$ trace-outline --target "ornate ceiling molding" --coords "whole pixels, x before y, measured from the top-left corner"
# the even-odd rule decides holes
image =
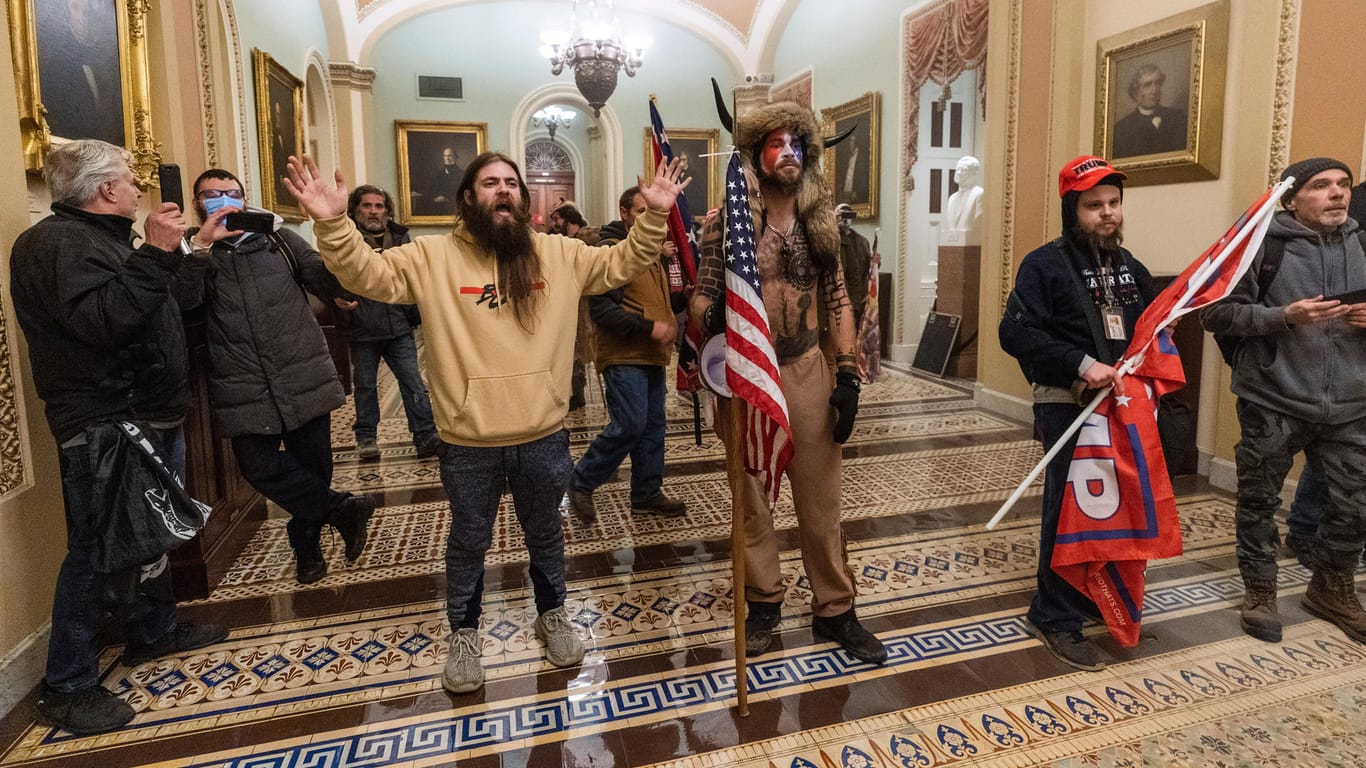
[[[328,71],[331,84],[337,87],[368,92],[372,92],[376,76],[376,72],[373,68],[363,67],[353,63],[332,61],[328,63]]]

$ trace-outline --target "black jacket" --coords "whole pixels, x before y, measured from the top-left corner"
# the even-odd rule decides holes
[[[1150,272],[1125,249],[1120,248],[1122,263],[1118,263],[1114,296],[1122,311],[1127,340],[1105,341],[1103,320],[1096,301],[1095,270],[1091,257],[1084,254],[1061,237],[1027,254],[1023,259],[998,330],[1002,349],[1017,359],[1027,380],[1035,384],[1067,388],[1079,377],[1078,369],[1087,355],[1103,363],[1113,365],[1126,350],[1139,316],[1155,296]],[[1097,334],[1105,342],[1098,349]]]
[[[348,292],[343,292],[341,297],[358,303],[355,310],[339,310],[334,313],[338,325],[348,331],[351,342],[385,341],[409,334],[422,320],[415,304],[388,304],[371,300]],[[410,243],[409,228],[390,220],[388,226],[392,247]],[[362,229],[362,234],[374,248],[374,241]]]
[[[207,339],[211,368],[209,391],[214,427],[220,436],[279,434],[293,429],[342,405],[345,397],[320,327],[312,313],[304,288],[329,305],[341,292],[338,282],[325,268],[316,250],[294,232],[282,229],[277,233],[289,247],[298,265],[298,281],[280,250],[266,235],[250,234],[239,240],[218,242],[206,258],[190,257],[182,268],[176,291],[187,310],[205,304],[207,315]]]
[[[179,308],[171,294],[170,285],[183,257],[145,244],[136,249],[131,246],[132,221],[121,216],[94,214],[56,202],[52,214],[20,235],[11,252],[11,295],[19,323],[25,335],[37,393],[43,399],[50,428],[60,444],[92,424],[121,418],[170,422],[183,418],[187,404],[187,351]]]

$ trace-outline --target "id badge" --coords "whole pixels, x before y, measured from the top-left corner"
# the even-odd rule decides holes
[[[1106,307],[1103,311],[1107,340],[1116,341],[1121,341],[1126,340],[1127,336],[1124,327],[1124,318],[1122,312],[1114,308]]]

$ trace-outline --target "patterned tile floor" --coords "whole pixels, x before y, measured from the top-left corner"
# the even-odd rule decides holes
[[[268,518],[212,595],[181,609],[189,617],[228,621],[234,629],[228,641],[192,654],[126,668],[115,645],[103,653],[104,683],[139,711],[128,729],[99,737],[78,737],[35,724],[27,703],[0,722],[0,765],[103,766],[732,766],[736,768],[862,768],[866,766],[1366,766],[1360,713],[1366,701],[1366,650],[1298,607],[1309,574],[1289,558],[1281,562],[1280,607],[1288,627],[1282,644],[1261,644],[1240,633],[1233,608],[1242,591],[1232,557],[1232,500],[1185,479],[1179,491],[1185,554],[1151,565],[1143,636],[1137,649],[1120,649],[1094,628],[1112,663],[1103,674],[1075,673],[1053,660],[1021,623],[1036,569],[1037,485],[1005,524],[990,532],[981,525],[1040,456],[1025,427],[974,408],[968,386],[891,371],[866,389],[856,439],[846,446],[843,496],[851,567],[858,578],[860,615],[890,648],[888,665],[870,668],[810,634],[809,586],[801,565],[789,498],[780,500],[781,569],[789,588],[776,648],[748,666],[751,714],[736,715],[727,503],[720,445],[708,431],[695,443],[690,404],[669,400],[669,490],[689,502],[687,518],[670,520],[631,514],[624,479],[599,489],[600,520],[592,526],[564,516],[570,575],[568,610],[589,650],[582,666],[562,671],[549,666],[531,627],[535,617],[518,524],[504,508],[491,549],[481,636],[488,683],[478,694],[452,697],[439,686],[449,632],[444,619],[442,555],[449,520],[433,462],[415,460],[391,379],[383,379],[382,460],[358,463],[349,435],[350,406],[333,414],[338,485],[382,498],[366,554],[348,567],[335,540],[325,543],[332,572],[307,590],[295,584],[281,517]],[[567,422],[577,455],[606,420],[598,392],[589,392],[589,405]]]

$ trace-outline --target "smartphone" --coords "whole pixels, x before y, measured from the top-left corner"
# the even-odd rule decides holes
[[[224,220],[224,227],[231,231],[238,230],[255,233],[271,233],[275,227],[275,218],[273,214],[263,211],[237,211],[227,215]]]
[[[1366,289],[1360,289],[1332,296],[1325,297],[1323,301],[1337,300],[1346,305],[1366,303]]]
[[[175,164],[160,164],[157,168],[158,185],[160,190],[160,198],[163,203],[174,203],[184,212],[184,203],[182,181],[179,165]]]

